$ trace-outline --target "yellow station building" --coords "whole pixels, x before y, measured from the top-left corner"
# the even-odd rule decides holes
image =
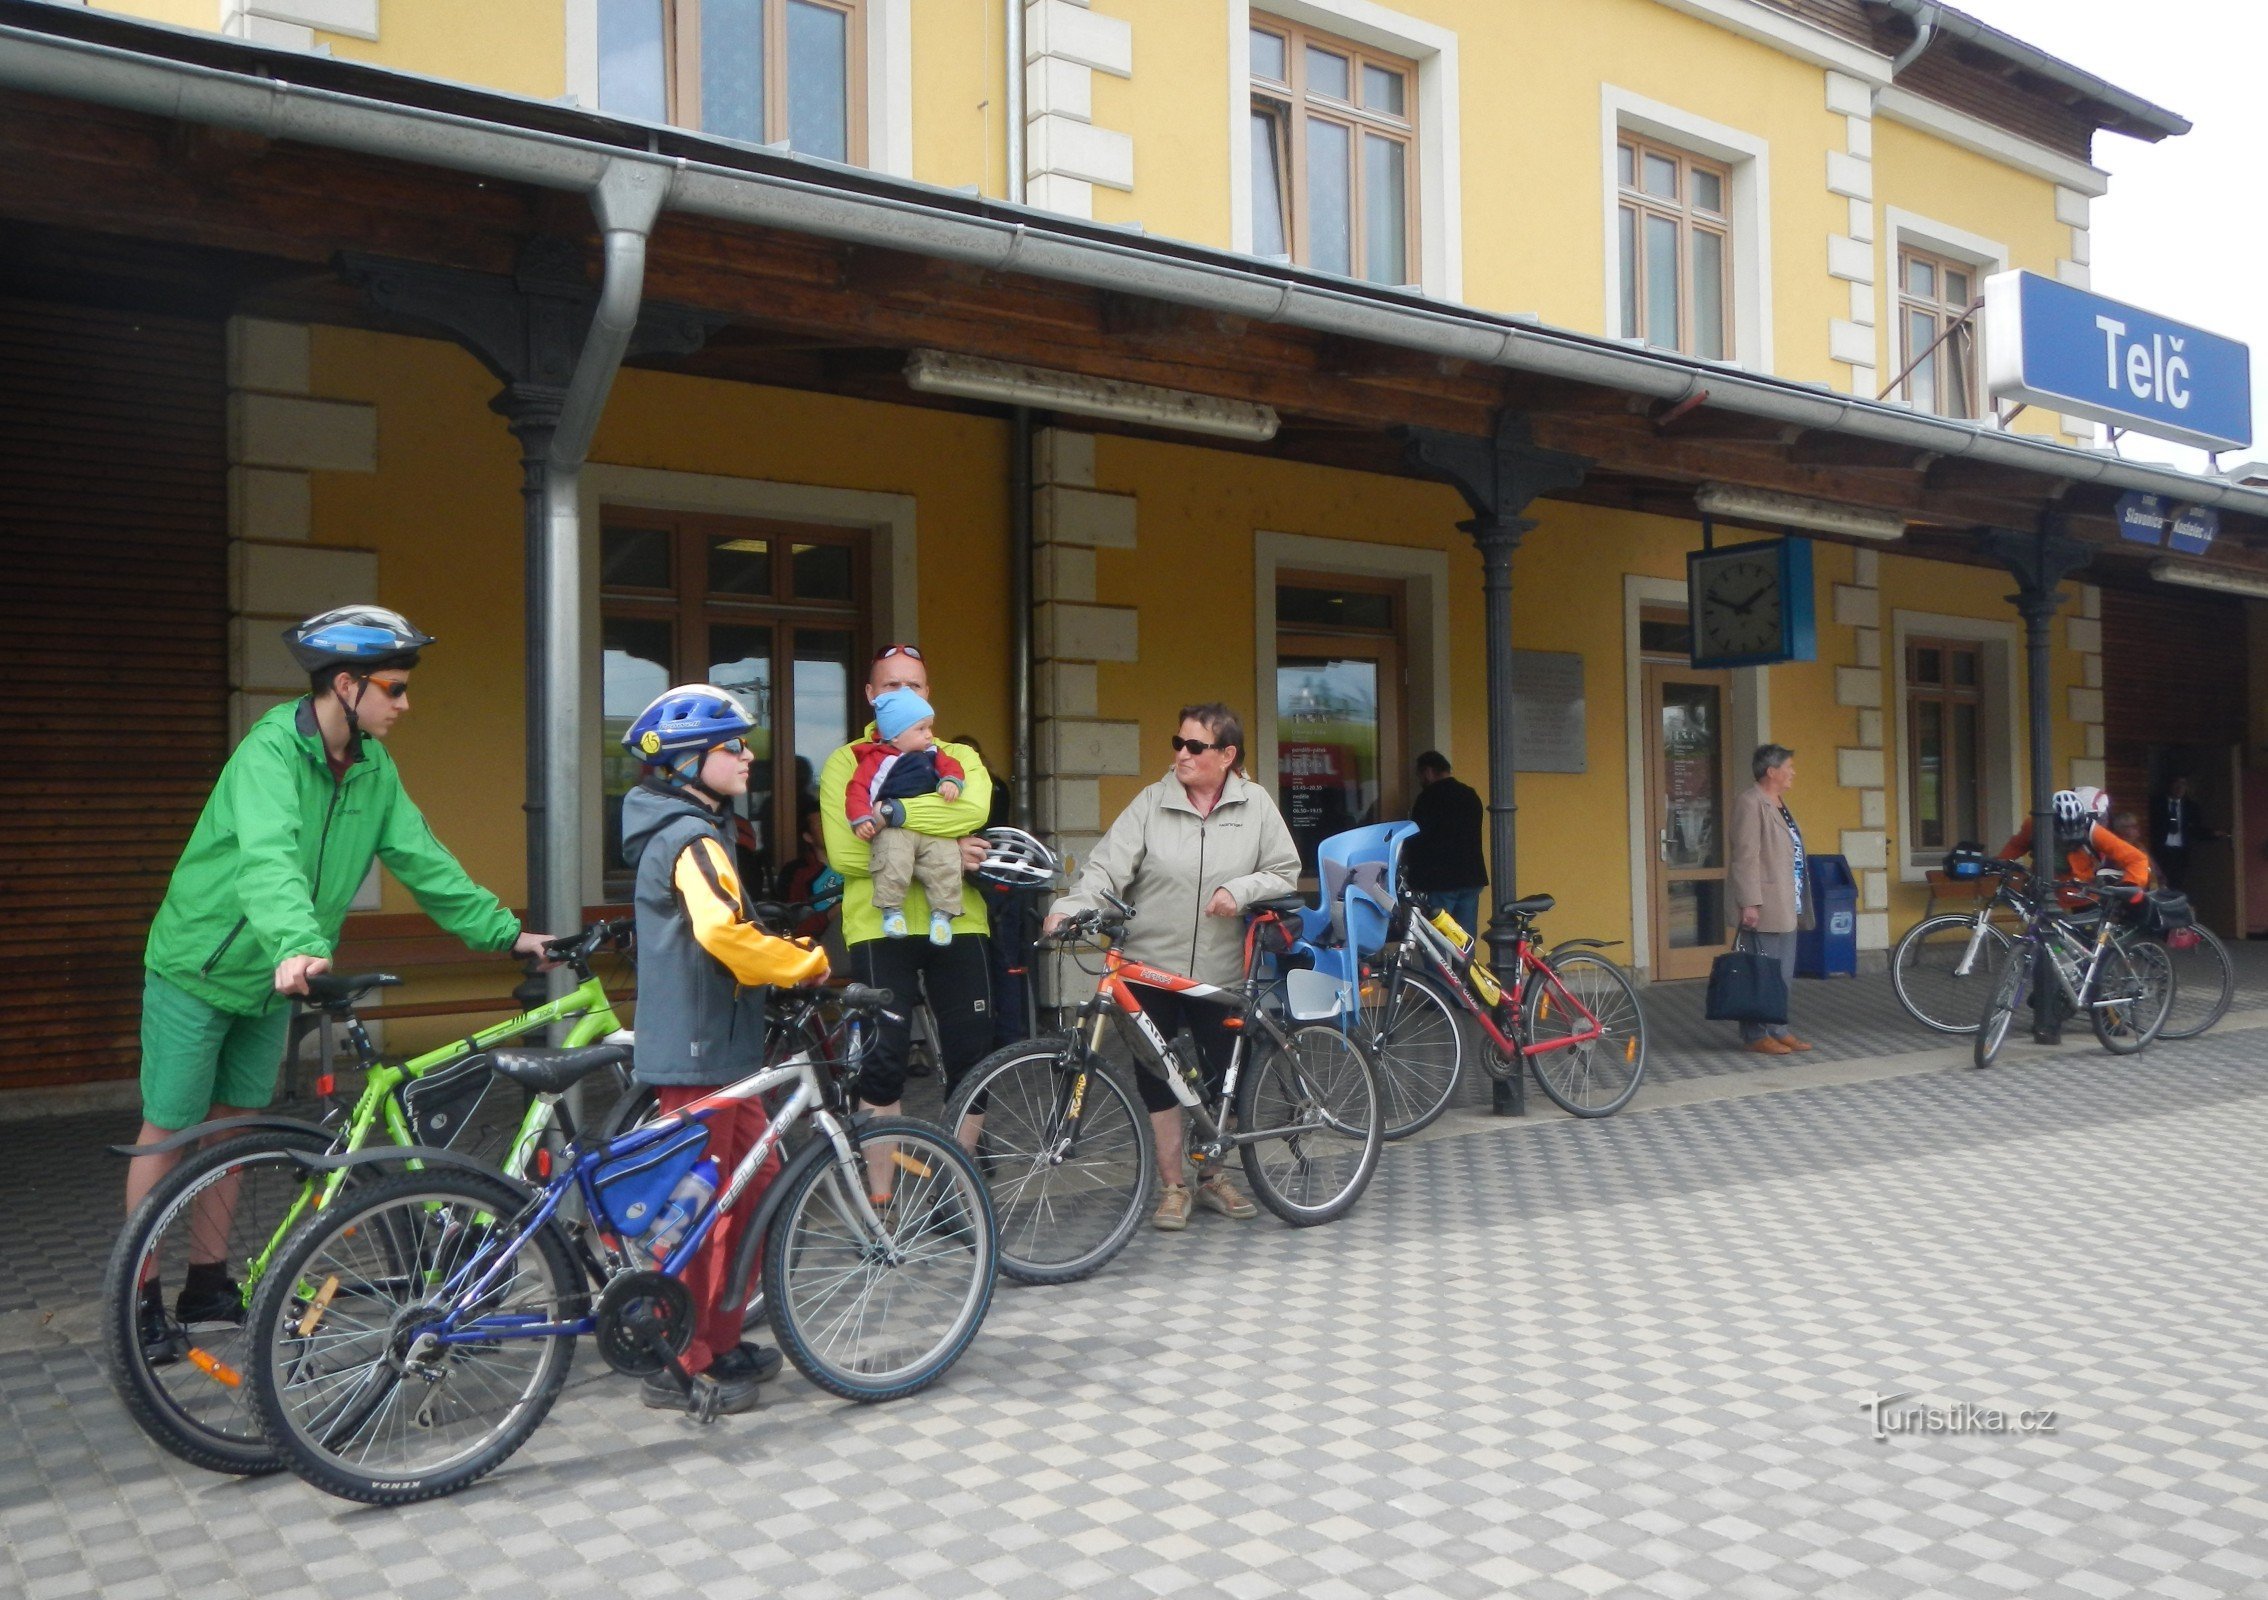
[[[2233,836],[2203,909],[2228,933],[2268,924],[2268,886],[2245,884],[2252,618],[2268,491],[2117,458],[2084,419],[1997,405],[1981,391],[1982,281],[2011,268],[2085,287],[2097,137],[2178,137],[2183,119],[1931,0],[109,0],[85,7],[0,0],[0,346],[0,536],[30,625],[9,631],[19,792],[0,831],[0,897],[17,957],[0,989],[0,1087],[83,1082],[131,1073],[140,933],[230,737],[298,685],[276,632],[315,608],[374,596],[437,636],[394,750],[412,792],[476,877],[556,923],[622,896],[607,819],[627,776],[612,736],[665,683],[707,677],[747,690],[770,731],[767,797],[751,817],[773,864],[791,853],[802,773],[864,720],[855,685],[878,644],[921,644],[946,732],[973,734],[1042,829],[1076,853],[1163,764],[1179,706],[1219,698],[1245,712],[1253,771],[1311,831],[1403,813],[1415,754],[1439,748],[1477,788],[1516,772],[1518,888],[1557,896],[1553,935],[1611,938],[1648,978],[1693,976],[1723,942],[1718,812],[1765,738],[1799,751],[1795,807],[1812,850],[1849,861],[1862,963],[1920,913],[1947,845],[2011,835],[2034,807],[2025,628],[2010,565],[2045,553],[2049,783],[2108,783],[2124,802],[2181,771]],[[1813,659],[1696,671],[1686,561],[1713,543],[1809,539]],[[83,791],[87,746],[67,726],[96,705],[150,710],[168,745],[132,806]],[[2110,520],[2129,491],[2217,510],[2221,536],[2179,586]],[[446,1036],[450,1004],[499,1001],[511,974],[468,963],[426,971],[389,1045]],[[426,948],[405,893],[375,880],[349,940],[392,955]],[[592,304],[625,288],[636,325],[608,360]],[[1491,614],[1482,545],[1510,556],[1510,609]],[[1492,701],[1490,641],[1512,650]]]

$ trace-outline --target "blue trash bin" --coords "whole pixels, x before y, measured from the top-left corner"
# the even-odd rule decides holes
[[[1814,926],[1799,933],[1797,972],[1800,977],[1856,976],[1856,939],[1857,889],[1847,858],[1840,855],[1813,855],[1806,858],[1814,909]]]

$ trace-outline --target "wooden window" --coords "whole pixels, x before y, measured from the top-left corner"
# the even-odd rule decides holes
[[[865,160],[864,0],[598,0],[600,102],[604,109],[755,143],[785,143],[798,152],[852,164]]]
[[[1732,291],[1731,172],[1726,166],[1627,135],[1617,145],[1621,336],[1704,358],[1725,359],[1733,341]]]
[[[1416,207],[1416,67],[1409,61],[1270,17],[1256,17],[1250,31],[1253,251],[1262,256],[1284,256],[1320,270],[1396,285],[1415,282],[1418,277]]]
[[[1903,361],[1915,363],[1904,381],[1904,397],[1918,409],[1949,417],[1970,418],[1977,415],[1976,318],[1963,318],[1980,296],[1977,274],[1972,264],[1904,247],[1899,251],[1898,312]]]
[[[757,755],[747,799],[736,808],[751,826],[754,859],[743,863],[752,893],[764,891],[777,865],[794,860],[800,816],[816,804],[817,775],[827,756],[863,724],[867,629],[867,554],[865,536],[834,528],[715,516],[607,509],[601,525],[601,751],[604,803],[603,857],[611,891],[622,892],[634,874],[621,859],[621,798],[639,779],[641,764],[621,748],[620,739],[636,715],[668,686],[706,681],[736,693],[758,723],[750,738]]]
[[[1964,840],[1980,840],[1983,821],[1982,773],[1983,645],[1973,641],[1915,638],[1907,642],[1905,667],[1909,740],[1907,777],[1915,850],[1940,852]]]

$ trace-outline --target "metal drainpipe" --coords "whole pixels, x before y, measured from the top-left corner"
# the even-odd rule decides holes
[[[583,883],[581,871],[583,720],[583,576],[580,477],[598,422],[636,324],[642,297],[648,237],[670,188],[670,169],[647,161],[611,161],[590,197],[604,241],[604,269],[599,297],[553,433],[546,465],[546,524],[541,621],[543,719],[537,772],[546,820],[542,882],[530,884],[534,918],[545,931],[564,934],[581,926]]]
[[[1032,514],[1032,415],[1029,408],[1018,406],[1012,412],[1009,483],[1010,505],[1012,621],[1013,789],[1012,820],[1017,827],[1030,831],[1034,821],[1037,783],[1033,603],[1035,586]]]
[[[1004,33],[1006,60],[1005,109],[1005,198],[1019,205],[1025,201],[1024,153],[1025,138],[1024,115],[1024,0],[1003,0],[1005,23]]]

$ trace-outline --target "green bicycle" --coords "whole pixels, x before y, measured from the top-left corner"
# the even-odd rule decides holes
[[[292,1158],[308,1153],[344,1155],[374,1144],[453,1150],[535,1182],[547,1176],[558,1134],[555,1096],[527,1096],[514,1121],[502,1121],[492,1100],[517,1091],[491,1071],[487,1049],[561,1023],[571,1049],[619,1035],[623,1027],[590,963],[600,952],[630,950],[634,923],[619,918],[546,946],[546,958],[569,968],[577,987],[510,1018],[401,1063],[382,1063],[354,1008],[370,991],[402,981],[383,972],[311,979],[308,1004],[341,1025],[365,1075],[353,1105],[318,1122],[267,1113],[200,1124],[145,1147],[113,1147],[129,1157],[200,1145],[157,1184],[127,1222],[107,1263],[102,1294],[104,1343],[112,1383],[136,1424],[160,1447],[199,1468],[247,1476],[280,1470],[286,1462],[262,1434],[246,1388],[243,1320],[253,1294],[282,1241],[309,1210],[328,1203],[348,1179],[348,1170],[311,1173]],[[514,995],[524,1004],[538,999],[533,978]],[[350,1169],[367,1182],[373,1168]],[[190,1262],[209,1264],[192,1276]]]

